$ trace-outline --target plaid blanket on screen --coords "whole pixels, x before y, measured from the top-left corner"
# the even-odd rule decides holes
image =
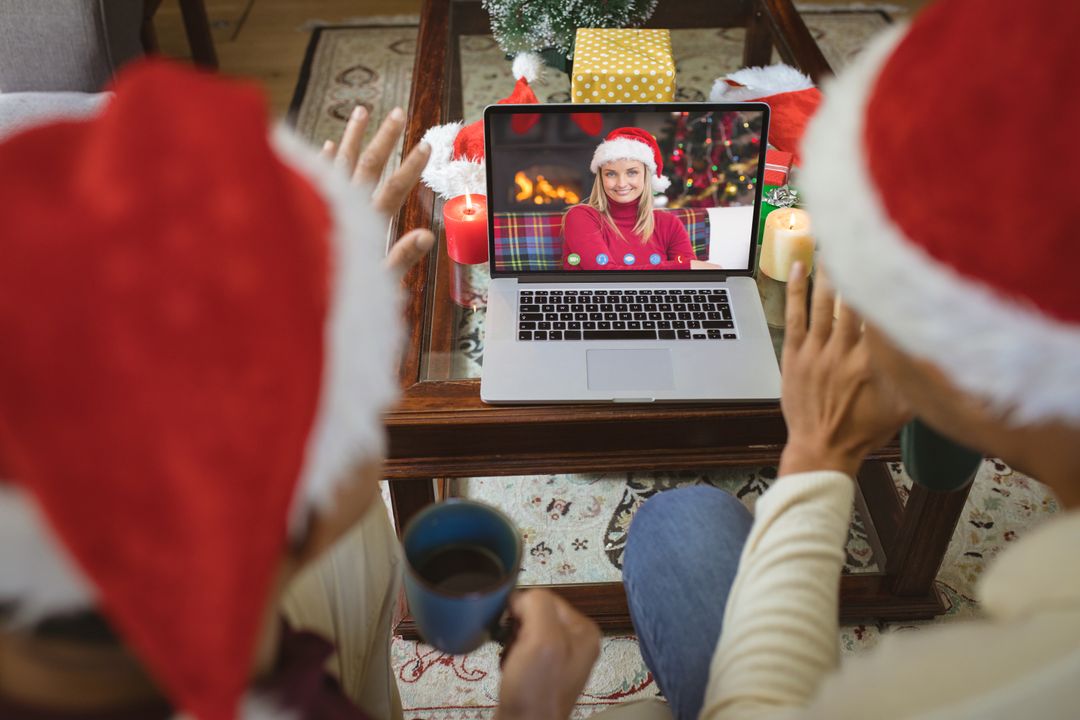
[[[494,232],[495,266],[497,270],[515,272],[560,270],[562,266],[562,243],[561,232],[563,212],[539,213],[495,213],[494,218]],[[709,251],[710,227],[707,208],[681,208],[667,211],[675,215],[686,227],[697,258],[706,261]]]
[[[668,211],[678,217],[687,229],[697,259],[707,261],[709,254],[710,233],[711,231],[707,208],[681,208]]]
[[[495,248],[495,267],[500,270],[517,271],[548,271],[561,269],[562,253],[561,229],[563,212],[530,214],[518,213],[496,213],[494,218]]]

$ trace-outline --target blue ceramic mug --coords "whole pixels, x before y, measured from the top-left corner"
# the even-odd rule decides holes
[[[402,540],[406,559],[405,588],[410,611],[424,640],[441,651],[453,654],[463,654],[473,651],[489,639],[507,604],[507,600],[516,583],[522,556],[522,543],[519,533],[509,518],[497,509],[480,503],[455,498],[426,507],[407,524]]]

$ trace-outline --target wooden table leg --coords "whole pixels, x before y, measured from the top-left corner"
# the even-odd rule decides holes
[[[415,479],[415,478],[389,480],[389,491],[395,527],[400,538],[404,529],[410,519],[424,507],[436,501],[435,487],[433,479],[429,478]]]
[[[947,492],[930,490],[916,483],[912,487],[893,549],[888,558],[887,573],[891,578],[891,592],[898,596],[921,595],[933,590],[933,584],[966,502],[971,486],[970,482],[961,489]]]
[[[765,66],[772,64],[773,43],[771,28],[762,11],[754,4],[751,9],[746,31],[743,53],[742,65],[746,67]]]
[[[435,481],[430,478],[389,479],[389,491],[395,527],[400,538],[408,521],[426,506],[436,501]],[[409,613],[405,592],[402,587],[392,621],[394,633],[412,639],[417,639],[415,626]]]

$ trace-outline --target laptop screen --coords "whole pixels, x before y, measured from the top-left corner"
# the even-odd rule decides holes
[[[485,111],[485,126],[491,271],[494,276],[564,273],[705,271],[746,272],[752,268],[764,162],[769,108],[761,103],[729,104],[610,105],[492,106]]]

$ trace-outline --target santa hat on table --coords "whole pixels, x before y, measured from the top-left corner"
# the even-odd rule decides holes
[[[431,127],[422,138],[432,147],[431,156],[422,176],[424,183],[445,200],[466,193],[484,194],[486,190],[485,149],[483,121],[479,120],[466,126],[462,121]],[[540,77],[544,61],[538,54],[526,52],[516,56],[511,67],[516,83],[511,94],[495,104],[538,104],[539,101],[530,84]],[[598,113],[572,113],[572,119],[588,135],[598,135],[602,129],[602,119]],[[511,130],[522,135],[539,121],[539,114],[517,114],[511,117]]]
[[[1075,130],[1080,124],[1080,95],[1073,88],[1074,29],[1080,26],[1080,4],[1033,0],[1019,14],[1008,0],[944,0],[926,8],[911,25],[884,34],[826,89],[826,99],[807,132],[802,180],[820,243],[823,264],[847,301],[907,353],[930,361],[958,386],[1020,422],[1056,419],[1080,423],[1080,295],[1076,279],[1080,258],[1074,209],[1055,205],[1041,171],[1034,174],[1009,166],[1017,159],[1036,165],[1050,159],[1066,171],[1080,166]]]
[[[769,144],[784,152],[793,154],[796,164],[800,163],[799,144],[808,122],[821,102],[821,94],[808,77],[794,68],[783,64],[777,64],[767,67],[749,67],[729,74],[715,81],[709,99],[715,102],[737,102],[760,101],[770,105]]]
[[[0,144],[0,257],[0,601],[23,627],[48,616],[98,607],[177,708],[204,720],[234,718],[248,684],[258,635],[289,535],[300,537],[312,512],[333,504],[336,483],[348,478],[359,458],[379,456],[383,443],[381,411],[396,395],[395,360],[399,334],[396,284],[381,270],[386,221],[341,173],[287,131],[268,132],[264,96],[255,88],[156,61],[131,66],[115,84],[115,98],[94,119],[56,123],[23,132]]]
[[[663,158],[655,137],[647,131],[634,127],[623,127],[612,130],[596,149],[590,164],[590,171],[596,174],[602,165],[618,160],[635,160],[643,163],[652,176],[652,188],[655,193],[662,193],[670,187],[670,179],[663,175]]]

